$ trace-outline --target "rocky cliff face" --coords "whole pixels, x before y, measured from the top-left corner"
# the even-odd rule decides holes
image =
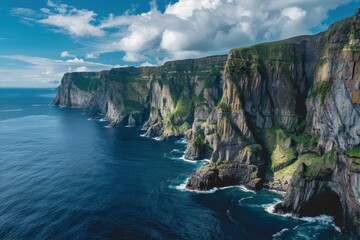
[[[359,64],[360,52],[360,11],[353,18],[344,20],[332,26],[323,36],[325,43],[318,67],[315,72],[313,85],[306,101],[307,113],[307,123],[311,128],[311,132],[317,139],[317,149],[322,156],[307,164],[302,163],[293,175],[292,181],[288,189],[285,201],[276,208],[280,212],[293,212],[298,215],[314,215],[320,213],[327,213],[335,216],[338,224],[343,227],[343,231],[356,238],[359,234],[360,230],[359,218],[360,210],[358,196],[359,192],[358,177],[358,159],[346,157],[346,151],[360,144],[360,126],[358,98],[360,78],[360,68]]]
[[[85,108],[93,115],[101,113],[113,124],[140,125],[147,129],[146,136],[157,137],[161,140],[185,136],[188,142],[186,157],[192,159],[210,158],[210,164],[199,169],[188,179],[187,188],[203,190],[242,183],[253,190],[265,187],[287,191],[284,202],[275,207],[278,212],[291,212],[297,215],[315,215],[324,213],[333,215],[345,233],[354,237],[360,235],[360,159],[360,151],[356,148],[360,143],[360,10],[355,16],[332,25],[327,31],[313,36],[304,36],[232,50],[227,56],[218,56],[199,59],[168,62],[161,67],[123,68],[97,73],[71,73],[64,76],[54,104]]]
[[[97,73],[69,73],[64,75],[57,95],[53,103],[60,106],[69,107],[78,107],[87,109],[92,116],[100,113],[105,115],[105,120],[110,121],[112,125],[120,124],[127,125],[143,125],[148,129],[147,136],[164,138],[183,135],[191,126],[194,121],[201,121],[207,118],[221,96],[221,90],[222,74],[226,58],[225,55],[198,59],[169,62],[160,67],[145,67],[137,68],[131,67],[114,69]]]

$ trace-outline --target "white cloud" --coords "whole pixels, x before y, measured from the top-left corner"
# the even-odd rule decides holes
[[[165,59],[188,58],[220,53],[226,53],[229,49],[264,41],[275,40],[303,34],[309,34],[312,27],[321,26],[321,22],[327,18],[327,12],[351,0],[322,0],[318,1],[302,0],[291,0],[287,1],[273,0],[268,1],[258,0],[179,0],[178,2],[168,5],[163,14],[153,7],[149,12],[130,16],[116,16],[112,15],[100,25],[100,29],[119,29],[117,35],[107,36],[113,44],[106,43],[98,47],[104,51],[121,51],[126,52],[123,60],[137,62],[142,61],[146,58],[152,60],[160,55]]]
[[[199,0],[195,1],[191,0],[180,0],[180,1],[171,5],[171,4],[167,6],[165,13],[167,14],[174,15],[181,18],[186,19],[190,18],[195,13],[193,12],[198,11],[211,10],[209,9],[215,10],[220,6],[222,2],[226,2],[230,3],[234,1],[230,1],[210,0]]]
[[[84,66],[79,66],[81,67],[77,67],[75,71],[76,72],[89,72],[90,70],[88,67]]]
[[[86,54],[85,58],[90,59],[97,59],[98,58],[98,54],[93,53],[90,53]]]
[[[0,58],[10,60],[14,60],[22,62],[24,66],[19,68],[18,65],[11,68],[9,67],[5,69],[0,69],[1,82],[6,83],[12,83],[16,78],[17,85],[21,84],[25,86],[29,86],[53,83],[55,81],[59,81],[62,77],[65,72],[69,72],[76,71],[80,72],[89,71],[101,71],[105,69],[110,69],[115,66],[111,65],[85,61],[81,59],[76,58],[71,60],[65,61],[61,60],[57,60],[46,58],[28,56],[20,55],[0,55]]]
[[[42,8],[41,11],[47,16],[44,18],[37,21],[40,23],[51,26],[56,28],[57,30],[76,37],[95,36],[97,37],[105,35],[104,31],[92,24],[96,19],[97,14],[92,11],[84,9],[80,10],[65,4],[60,4],[49,0],[48,3],[48,8]]]
[[[157,65],[149,62],[145,62],[140,65],[142,67],[153,66],[157,66]]]
[[[281,15],[285,17],[287,17],[292,21],[299,21],[303,19],[306,15],[308,13],[304,10],[298,7],[289,7],[291,8],[286,8],[282,10]]]
[[[11,8],[10,14],[16,16],[32,16],[36,15],[36,12],[34,10],[27,8],[13,8],[12,10]]]
[[[133,14],[134,11],[128,11],[124,14],[118,16],[111,14],[107,17],[100,17],[93,11],[85,9],[80,9],[58,2],[48,1],[48,7],[41,10],[41,17],[37,16],[37,21],[52,27],[61,32],[76,37],[95,37],[81,41],[88,47],[87,52],[97,53],[96,55],[88,54],[84,56],[89,59],[94,58],[100,54],[110,52],[124,52],[123,60],[127,62],[144,62],[149,61],[157,63],[173,59],[198,57],[213,54],[227,53],[229,49],[261,42],[275,40],[309,33],[313,27],[326,28],[321,24],[327,17],[328,11],[351,1],[349,0],[284,0],[178,0],[177,2],[167,5],[165,11],[161,12],[157,9],[154,1],[152,1],[150,11],[138,14]],[[29,15],[28,10],[17,10],[25,15]]]
[[[76,58],[68,60],[65,62],[72,63],[82,63],[86,62],[82,59]]]
[[[72,58],[76,57],[76,56],[67,51],[64,51],[59,55],[63,58],[74,57]]]
[[[135,52],[136,53],[132,52],[126,52],[125,56],[123,58],[124,61],[131,62],[137,62],[146,60],[147,58],[144,56]]]
[[[129,65],[117,65],[113,66],[113,68],[120,68],[129,67]]]

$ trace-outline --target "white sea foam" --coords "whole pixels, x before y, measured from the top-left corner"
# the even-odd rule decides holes
[[[274,238],[283,236],[282,235],[282,234],[290,230],[286,228],[282,229],[282,230],[278,232],[271,236]]]
[[[189,177],[185,179],[184,182],[177,186],[175,188],[181,191],[186,191],[186,185],[188,181],[190,178],[191,177]]]
[[[142,134],[140,134],[140,137],[146,137],[146,133]]]
[[[210,162],[210,160],[208,159],[199,160],[195,160],[187,159],[185,156],[185,154],[180,157],[168,157],[166,153],[164,156],[170,159],[175,160],[180,160],[190,163],[195,164],[199,163],[203,163],[206,164]],[[172,151],[171,151],[170,154],[174,152]],[[176,150],[175,148],[174,150]],[[178,152],[180,152],[179,150]]]
[[[242,202],[247,199],[252,199],[255,197],[251,196],[249,197],[245,197],[241,198],[238,202],[240,206],[242,206]]]
[[[278,190],[272,189],[265,189],[267,190],[274,193],[284,196],[287,194],[285,193],[287,192]]]
[[[340,228],[337,227],[334,223],[334,218],[331,216],[325,215],[321,215],[313,217],[297,217],[289,213],[287,214],[282,214],[274,213],[275,207],[278,203],[283,202],[279,199],[275,198],[273,203],[266,204],[262,205],[264,208],[264,210],[271,214],[284,217],[291,218],[311,223],[317,223],[323,225],[332,225],[336,231],[341,232]]]
[[[155,137],[151,139],[158,141],[161,141],[160,137]]]
[[[181,157],[170,157],[166,154],[164,154],[164,157],[166,157],[172,160],[180,160],[190,163],[194,164],[198,162],[198,161],[186,159],[184,156],[184,155]]]
[[[341,229],[335,225],[334,220],[335,219],[331,216],[325,215],[319,215],[321,216],[311,217],[301,217],[296,219],[299,219],[307,222],[320,224],[323,225],[330,225],[335,228],[334,229],[340,233],[341,233]],[[296,218],[292,216],[290,217]]]
[[[201,160],[201,162],[208,163],[210,163],[210,159],[205,159]]]
[[[313,222],[315,222],[319,223],[323,225],[331,224],[333,222],[334,218],[330,216],[326,215],[319,215],[321,216],[311,217],[304,217],[296,218],[307,222],[315,223]]]
[[[44,104],[32,104],[33,107],[37,107],[46,106]]]
[[[256,191],[252,190],[249,189],[242,185],[237,186],[239,187],[241,191],[246,192],[250,192],[256,194]]]
[[[100,121],[98,122],[105,122],[108,121],[103,118],[102,118],[98,120]]]
[[[183,155],[183,156],[178,159],[180,159],[186,162],[192,163],[195,164],[193,163],[198,163],[198,161],[185,158],[185,155]]]
[[[245,189],[246,189],[245,187],[241,185],[237,185],[224,187],[219,187],[221,188],[216,187],[208,190],[197,190],[187,189],[186,187],[188,180],[189,182],[190,177],[188,178],[186,178],[184,182],[179,185],[175,187],[176,189],[184,192],[190,192],[202,194],[209,194],[214,193],[218,191],[234,188],[239,188],[242,192],[244,188]],[[249,191],[248,189],[247,191]]]
[[[177,144],[187,144],[187,141],[183,138],[174,142]]]
[[[269,213],[272,214],[278,215],[280,216],[284,216],[288,214],[286,214],[282,215],[274,213],[275,207],[277,204],[282,202],[282,200],[275,198],[273,203],[265,204],[262,205],[263,208],[264,206],[264,210]]]
[[[0,112],[18,112],[23,110],[21,109],[6,109],[4,110],[0,110]]]
[[[341,233],[341,229],[337,226],[336,227],[335,223],[332,223],[332,225],[337,232]]]

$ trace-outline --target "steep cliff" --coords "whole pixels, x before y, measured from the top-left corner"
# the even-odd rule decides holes
[[[288,190],[284,203],[277,206],[278,212],[292,212],[298,215],[315,215],[319,213],[327,213],[335,216],[338,224],[343,227],[343,231],[354,237],[359,236],[360,228],[360,217],[358,171],[359,155],[355,154],[349,157],[345,153],[360,144],[360,115],[359,98],[360,70],[359,62],[360,56],[360,11],[353,18],[344,20],[330,27],[324,36],[326,43],[323,48],[321,58],[315,72],[314,83],[308,96],[306,104],[307,110],[307,125],[310,126],[311,132],[317,139],[317,149],[321,156],[317,156],[311,161],[305,162],[298,166]]]
[[[186,186],[191,189],[205,189],[232,184],[243,184],[256,189],[263,180],[266,187],[281,190],[287,190],[285,201],[277,206],[277,212],[291,212],[297,215],[316,215],[324,213],[335,216],[336,221],[344,232],[354,237],[360,234],[359,180],[358,167],[360,160],[347,157],[344,152],[360,144],[359,94],[360,77],[359,73],[360,43],[360,10],[355,16],[332,25],[327,31],[313,36],[305,36],[233,50],[229,54],[225,69],[222,100],[206,121],[210,124],[215,124],[216,136],[213,146],[214,150],[210,165],[197,170],[189,180]]]
[[[225,55],[198,59],[169,62],[160,67],[137,67],[117,68],[97,73],[68,73],[64,75],[57,95],[52,104],[67,107],[78,107],[87,109],[91,115],[104,114],[105,120],[110,121],[112,125],[120,124],[127,125],[143,125],[148,129],[147,136],[154,136],[163,139],[173,136],[184,135],[185,131],[189,129],[194,121],[201,121],[207,118],[221,96],[222,73],[226,59]]]
[[[188,142],[185,157],[192,159],[210,158],[210,163],[196,171],[187,182],[187,188],[202,190],[237,184],[243,184],[250,188],[259,189],[263,187],[287,191],[285,200],[275,208],[280,213],[291,212],[298,215],[332,214],[345,233],[354,238],[360,234],[360,151],[358,147],[360,143],[360,10],[354,16],[334,24],[326,31],[313,36],[302,36],[284,40],[231,50],[227,56],[217,56],[198,59],[168,62],[159,67],[121,68],[95,73],[72,73],[64,75],[54,105],[86,108],[93,115],[102,113],[111,124],[141,125],[147,130],[146,136],[162,140],[185,136]]]

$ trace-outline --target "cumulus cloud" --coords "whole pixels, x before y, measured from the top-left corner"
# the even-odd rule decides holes
[[[104,36],[104,31],[92,24],[96,19],[97,14],[95,12],[88,10],[80,10],[65,4],[60,4],[49,0],[47,4],[49,8],[41,8],[42,13],[46,15],[46,17],[42,19],[38,20],[38,22],[47,25],[54,27],[58,30],[70,35],[77,37],[94,36],[98,37],[100,36]]]
[[[322,22],[327,18],[328,11],[352,0],[321,0],[317,1],[305,0],[267,0],[178,0],[177,2],[167,5],[164,13],[158,10],[153,0],[151,4],[151,9],[147,12],[135,14],[131,10],[121,15],[98,16],[94,11],[84,9],[80,10],[68,5],[48,1],[48,8],[41,10],[42,16],[36,21],[54,27],[61,32],[76,37],[96,37],[96,41],[88,40],[87,45],[92,47],[91,52],[96,52],[96,55],[109,52],[123,52],[122,60],[128,62],[151,62],[160,63],[166,60],[196,57],[213,54],[222,54],[233,48],[265,41],[276,40],[302,34],[309,34],[312,28],[321,26]],[[86,58],[94,58],[95,55],[86,55]],[[20,10],[27,16],[27,10]],[[98,37],[102,37],[100,42]]]
[[[89,53],[85,55],[85,58],[90,59],[97,59],[98,58],[98,54],[93,53]]]
[[[62,58],[75,57],[76,57],[76,56],[67,51],[63,51],[60,55]]]
[[[326,19],[328,11],[348,2],[350,0],[322,0],[318,1],[300,0],[291,0],[287,1],[273,0],[268,1],[258,0],[179,0],[178,2],[168,5],[163,13],[153,6],[149,12],[130,16],[115,16],[111,15],[99,26],[102,30],[118,28],[121,34],[117,34],[118,40],[111,38],[112,43],[101,46],[104,51],[121,51],[125,52],[123,60],[128,61],[146,61],[160,55],[165,59],[187,58],[227,52],[231,48],[238,47],[264,41],[276,40],[302,34],[310,34],[310,29],[321,25],[322,21]]]
[[[82,59],[76,58],[72,59],[70,59],[65,62],[72,63],[82,63],[86,62]]]

